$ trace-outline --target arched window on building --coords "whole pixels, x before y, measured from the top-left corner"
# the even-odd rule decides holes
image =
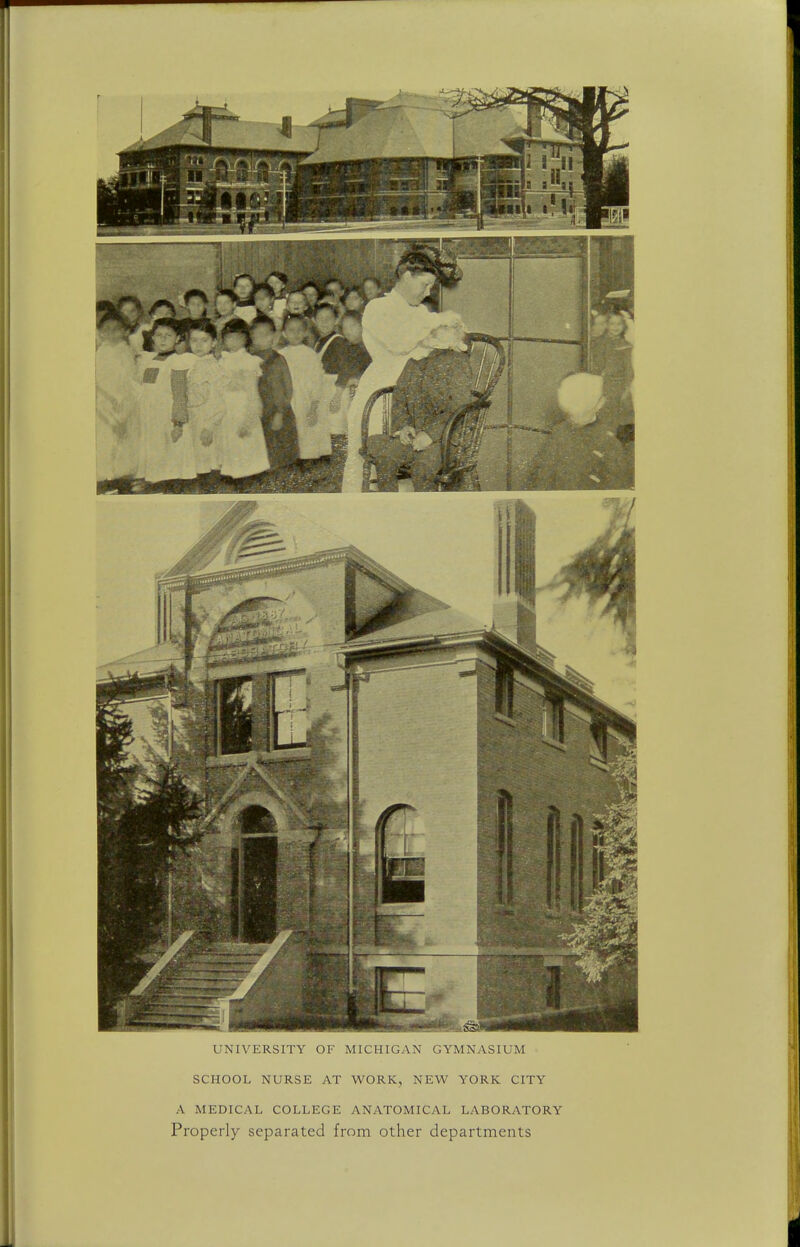
[[[219,159],[215,162],[214,169],[214,175],[216,180],[220,182],[228,182],[229,178],[229,167],[227,163],[224,159]]]
[[[286,160],[280,160],[278,167],[278,172],[282,182],[284,173],[286,176],[285,180],[287,187],[291,185],[293,172],[291,163]]]
[[[257,180],[261,183],[266,183],[269,181],[270,173],[270,164],[265,160],[259,160],[256,167],[256,172]]]
[[[584,857],[583,834],[583,822],[580,816],[576,814],[571,818],[570,839],[570,907],[572,911],[579,912],[583,911],[584,891]]]
[[[236,181],[240,183],[244,183],[248,181],[249,175],[249,167],[247,161],[243,159],[239,159],[236,163]]]
[[[383,903],[419,903],[425,900],[425,827],[421,816],[417,810],[408,805],[394,806],[379,819],[380,899]]]
[[[546,848],[546,901],[547,909],[554,911],[560,908],[561,835],[560,820],[560,811],[555,807],[550,807],[547,817]]]
[[[496,902],[502,905],[511,905],[513,900],[513,808],[511,795],[505,791],[498,791],[496,798],[496,833],[497,877]]]
[[[592,836],[592,885],[594,891],[603,883],[605,876],[604,828],[599,820],[594,820]]]
[[[274,524],[259,521],[246,529],[233,549],[229,562],[235,564],[261,561],[286,551],[286,542]]]

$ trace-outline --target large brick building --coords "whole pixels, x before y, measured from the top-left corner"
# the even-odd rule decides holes
[[[453,116],[441,97],[401,92],[387,101],[347,98],[345,109],[332,111],[307,126],[296,126],[288,115],[278,124],[245,121],[225,106],[194,105],[177,123],[147,139],[141,139],[119,152],[119,200],[122,223],[221,224],[249,221],[353,222],[410,218],[435,220],[475,214],[479,202],[485,216],[553,220],[574,224],[584,206],[581,143],[551,126],[534,106],[528,109],[524,127],[508,106]]]
[[[590,989],[562,940],[603,874],[602,814],[618,794],[609,768],[635,732],[631,719],[597,698],[590,681],[568,666],[562,671],[535,639],[535,514],[518,499],[494,507],[494,619],[489,628],[413,588],[352,546],[339,545],[330,533],[266,503],[236,501],[157,583],[157,639],[154,647],[103,667],[98,674],[101,695],[123,686],[126,706],[139,726],[157,708],[173,739],[169,750],[202,795],[204,836],[176,874],[171,948],[123,1005],[126,1025],[239,1027],[367,1021],[384,1026],[497,1024],[634,999],[633,975]]]

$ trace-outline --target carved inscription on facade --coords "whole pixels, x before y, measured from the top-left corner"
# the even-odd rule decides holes
[[[307,624],[285,603],[277,599],[262,598],[247,601],[234,609],[222,620],[211,640],[208,656],[210,662],[225,663],[242,662],[304,653],[309,645]]]

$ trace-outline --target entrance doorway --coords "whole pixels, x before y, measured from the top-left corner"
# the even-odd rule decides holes
[[[249,806],[240,815],[238,845],[232,849],[232,913],[231,932],[233,938],[246,943],[270,943],[277,933],[277,824],[269,811],[259,806]]]

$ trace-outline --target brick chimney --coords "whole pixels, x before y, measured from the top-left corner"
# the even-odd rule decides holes
[[[202,138],[204,143],[211,145],[212,139],[212,108],[209,106],[202,106]]]
[[[542,116],[541,105],[532,101],[528,101],[527,106],[527,133],[532,138],[541,138]]]
[[[375,108],[381,102],[379,101],[356,97],[347,97],[345,105],[345,123],[348,128],[353,125]]]
[[[493,628],[530,653],[536,655],[535,560],[535,532],[536,518],[534,512],[522,501],[515,499],[494,502],[494,587]]]
[[[288,138],[292,137],[292,115],[285,115],[282,117],[281,128],[281,132],[284,137]]]

